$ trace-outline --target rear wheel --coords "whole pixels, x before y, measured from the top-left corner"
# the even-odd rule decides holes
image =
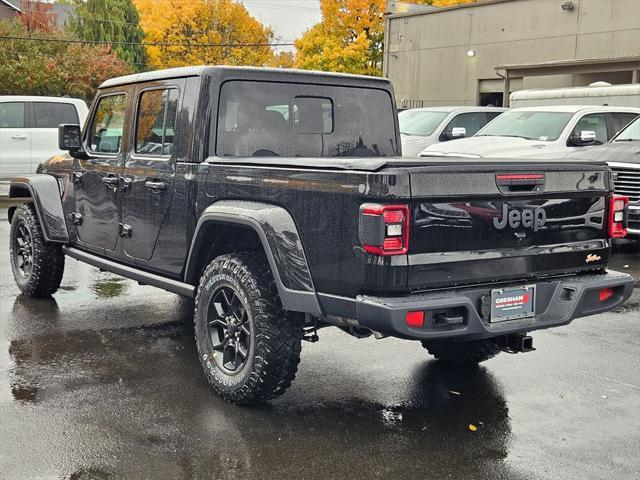
[[[29,203],[23,205],[16,210],[12,219],[10,230],[10,243],[9,241],[11,267],[15,281],[22,293],[30,297],[48,297],[58,289],[62,279],[64,268],[64,255],[60,246],[46,242],[33,205]]]
[[[208,380],[216,392],[228,401],[239,404],[254,404],[269,400],[283,393],[290,385],[296,373],[301,351],[302,323],[296,319],[288,317],[282,308],[275,284],[265,256],[253,253],[223,254],[209,264],[201,278],[195,303],[195,335],[199,358]]]
[[[443,341],[437,342],[422,342],[423,347],[432,355],[437,359],[443,362],[454,365],[462,366],[478,364],[495,356],[500,352],[500,348],[496,343],[490,340],[478,340],[462,342],[447,342]]]

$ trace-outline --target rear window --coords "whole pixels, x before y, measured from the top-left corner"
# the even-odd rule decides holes
[[[35,128],[56,128],[61,124],[79,124],[79,121],[75,106],[71,104],[67,103],[39,102],[34,102],[33,105],[35,117]]]
[[[235,157],[267,156],[306,157],[364,156],[394,156],[398,154],[391,98],[385,90],[311,85],[304,84],[232,81],[224,84],[221,88],[216,137],[217,143],[215,151],[218,156]]]

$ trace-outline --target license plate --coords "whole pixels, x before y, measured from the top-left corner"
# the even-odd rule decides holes
[[[490,322],[497,322],[525,318],[535,316],[535,285],[511,288],[495,289],[491,290],[491,313]]]

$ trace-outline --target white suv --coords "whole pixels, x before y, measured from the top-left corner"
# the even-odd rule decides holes
[[[522,157],[534,159],[549,158],[566,155],[587,145],[600,145],[606,143],[620,130],[640,114],[640,109],[636,108],[601,106],[562,106],[516,108],[504,113],[488,124],[472,137],[434,145],[424,149],[419,156],[461,156],[475,158],[513,158]]]
[[[83,124],[88,113],[87,104],[82,99],[36,96],[0,96],[0,177],[8,177],[22,174],[33,173],[41,162],[60,152],[58,148],[58,124]]]

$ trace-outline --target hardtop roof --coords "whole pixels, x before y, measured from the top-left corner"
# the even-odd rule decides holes
[[[377,84],[377,86],[387,86],[391,83],[386,79],[378,77],[309,70],[287,69],[235,66],[189,66],[152,71],[117,77],[105,81],[98,87],[102,89],[122,85],[185,77],[222,75],[223,76],[238,76],[248,80],[251,76],[262,79],[267,78],[273,79],[277,77],[293,77],[297,80],[310,81],[321,79],[335,83],[343,82],[365,84]]]

